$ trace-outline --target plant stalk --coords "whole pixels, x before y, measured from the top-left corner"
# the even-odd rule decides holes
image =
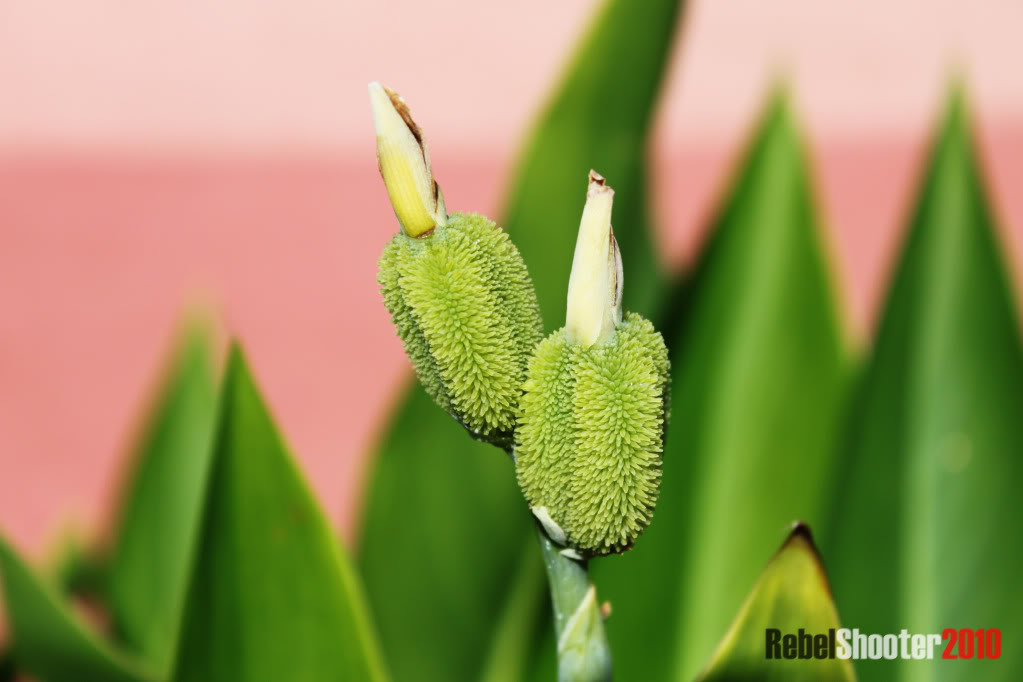
[[[536,529],[551,592],[557,648],[559,682],[609,682],[612,678],[612,665],[610,649],[603,625],[603,618],[596,597],[596,590],[588,578],[586,562],[573,559],[561,554],[561,547],[552,542],[538,523]]]
[[[550,589],[556,639],[559,682],[610,682],[612,678],[612,657],[603,624],[603,616],[596,598],[596,589],[589,580],[586,561],[574,559],[561,553],[564,548],[553,542],[539,522],[534,518],[535,526]],[[516,458],[514,447],[505,447],[505,452],[514,464]]]

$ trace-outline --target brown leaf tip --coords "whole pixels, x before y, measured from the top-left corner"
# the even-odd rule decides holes
[[[829,596],[832,595],[830,583],[827,576],[827,572],[823,562],[822,556],[814,540],[809,524],[800,520],[792,523],[788,537],[779,549],[778,553],[782,552],[797,542],[802,543],[809,552],[817,566],[820,572],[824,585]]]
[[[782,544],[778,551],[780,553],[796,543],[801,543],[808,549],[817,563],[823,568],[823,564],[820,552],[815,542],[810,526],[805,522],[800,520],[792,523],[790,527],[790,532],[786,539]]]
[[[816,546],[814,540],[809,524],[801,520],[797,520],[791,524],[789,536],[784,544],[786,545],[793,541],[795,538],[800,537],[810,544],[816,551]]]

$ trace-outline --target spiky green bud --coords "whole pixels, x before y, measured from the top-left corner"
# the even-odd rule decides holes
[[[455,213],[426,238],[414,238],[402,233],[396,234],[382,254],[378,279],[388,311],[423,386],[433,399],[467,428],[484,439],[499,443],[510,441],[527,360],[542,336],[542,324],[536,296],[523,259],[504,231],[482,215]]]
[[[668,354],[662,338],[649,321],[632,312],[621,317],[620,302],[623,272],[610,223],[611,190],[593,173],[573,264],[566,326],[539,343],[529,362],[516,435],[516,470],[521,490],[549,535],[588,555],[613,553],[629,547],[650,522],[659,492],[669,377]]]
[[[510,444],[528,356],[542,337],[543,327],[536,296],[521,255],[503,231],[487,218],[473,214],[447,215],[443,197],[433,175],[426,143],[404,100],[395,92],[373,82],[369,88],[376,132],[379,168],[402,231],[394,236],[380,259],[378,281],[393,322],[424,388],[436,402],[478,438],[506,446]]]
[[[520,486],[531,507],[543,510],[564,533],[568,544],[591,554],[607,554],[629,547],[650,522],[659,491],[668,377],[668,356],[662,338],[648,320],[629,312],[608,343],[587,347],[571,342],[563,328],[541,342],[529,363],[516,439],[516,468]]]

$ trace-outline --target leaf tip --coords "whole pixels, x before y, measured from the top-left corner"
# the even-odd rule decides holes
[[[229,386],[235,385],[239,379],[249,374],[249,367],[247,359],[241,343],[236,339],[232,339],[229,345],[228,354],[227,367],[225,375],[225,384]]]
[[[769,88],[767,97],[753,130],[752,139],[762,144],[771,139],[781,139],[786,140],[786,144],[791,144],[797,147],[802,147],[799,122],[793,103],[792,89],[788,77],[783,75],[778,75]]]
[[[964,131],[970,128],[969,102],[969,94],[964,74],[958,69],[950,73],[945,100],[942,128],[947,136],[954,131]]]
[[[789,107],[792,96],[792,92],[793,88],[790,74],[786,70],[780,69],[774,72],[771,77],[767,100],[768,104],[768,109],[773,111],[780,110],[785,110]]]
[[[792,523],[789,530],[789,534],[785,542],[783,543],[782,548],[794,543],[802,541],[809,545],[816,552],[816,547],[811,528],[805,521],[797,520]]]
[[[0,533],[0,588],[2,588],[4,576],[4,569],[16,559],[16,553],[11,542],[7,539],[3,533]]]
[[[825,589],[829,596],[833,596],[827,572],[824,566],[822,556],[815,541],[809,524],[801,519],[792,523],[787,537],[775,554],[776,556],[790,549],[801,548],[808,554],[815,564],[819,572]]]

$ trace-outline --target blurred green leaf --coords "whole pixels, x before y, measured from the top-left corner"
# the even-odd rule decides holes
[[[363,513],[359,564],[386,656],[397,680],[468,680],[477,678],[491,641],[492,628],[516,571],[531,525],[508,458],[494,447],[471,440],[464,429],[435,406],[418,385],[393,418],[392,426],[375,461]]]
[[[624,308],[652,317],[663,292],[664,279],[655,256],[647,203],[647,149],[651,119],[683,3],[678,0],[651,0],[644,2],[613,0],[605,4],[576,53],[560,85],[546,107],[518,163],[504,213],[504,225],[522,253],[534,281],[548,331],[564,325],[568,279],[590,168],[602,174],[614,191],[614,223],[626,277]]]
[[[140,440],[133,474],[121,506],[108,587],[111,615],[118,635],[160,670],[167,670],[171,661],[196,537],[209,463],[215,407],[215,388],[209,353],[209,338],[197,327],[184,338]]]
[[[66,541],[54,586],[44,586],[15,556],[10,548],[5,549],[6,588],[17,592],[9,601],[13,619],[17,619],[18,657],[26,669],[45,679],[142,679],[143,670],[77,621],[59,595],[59,583],[69,592],[109,596],[111,616],[119,637],[146,660],[146,669],[166,670],[177,629],[205,478],[215,403],[207,340],[196,328],[187,336],[174,357],[144,433],[136,459],[133,483],[122,506],[121,525],[109,567],[72,536]]]
[[[553,626],[551,622],[552,613],[537,596],[547,590],[544,568],[539,553],[534,550],[535,540],[529,537],[529,543],[522,555],[515,582],[509,585],[505,595],[503,611],[496,614],[492,629],[493,635],[486,661],[478,678],[482,682],[517,682],[526,678],[533,668],[535,655],[541,637],[553,645]],[[549,680],[556,673],[552,668]]]
[[[16,678],[16,671],[12,655],[8,649],[4,649],[3,651],[0,651],[0,682],[15,682]]]
[[[557,674],[558,663],[556,649],[556,639],[552,635],[554,625],[548,622],[544,633],[546,637],[541,638],[539,647],[534,653],[531,668],[531,673],[526,679],[532,682],[548,682],[557,679]],[[623,670],[614,659],[615,654],[612,649],[612,663],[619,671]],[[624,675],[619,674],[620,679],[626,679]]]
[[[416,386],[395,412],[371,469],[360,532],[360,567],[394,675],[400,680],[477,680],[492,642],[495,614],[502,610],[522,551],[536,552],[531,523],[509,462],[499,451],[474,442]],[[628,274],[626,307],[649,313],[661,279],[653,256],[645,203],[646,140],[653,106],[679,14],[679,0],[640,2],[612,0],[604,8],[581,45],[561,85],[539,121],[521,159],[507,204],[505,226],[522,252],[535,283],[548,328],[563,325],[568,276],[590,168],[598,169],[615,189],[615,231]],[[535,599],[548,599],[542,586]],[[438,614],[443,614],[444,627],[437,627]]]
[[[118,652],[80,621],[58,594],[54,586],[46,584],[35,575],[4,539],[0,537],[0,567],[14,660],[18,670],[29,673],[43,682],[141,682],[158,679],[154,673],[150,673],[143,665]]]
[[[108,548],[89,540],[71,526],[63,531],[57,541],[57,548],[53,558],[45,562],[44,576],[52,577],[52,582],[58,593],[66,597],[73,596],[106,602],[109,589],[111,561]]]
[[[234,348],[229,357],[197,558],[190,584],[173,679],[205,682],[267,680],[382,680],[386,678],[357,578],[274,425],[239,349]]]
[[[831,596],[826,574],[808,528],[801,524],[795,528],[779,551],[770,560],[715,653],[706,671],[699,679],[703,682],[854,682],[856,677],[850,661],[837,659],[766,659],[765,630],[776,627],[783,634],[797,634],[801,628],[810,634],[827,634],[830,628],[840,628],[838,616]]]
[[[1018,588],[1023,569],[1023,519],[1018,506],[1023,475],[1023,355],[1012,295],[995,237],[995,230],[971,143],[969,126],[962,95],[955,95],[934,144],[910,228],[883,315],[875,348],[848,426],[849,470],[844,479],[836,538],[826,545],[836,594],[847,624],[865,631],[940,633],[943,628],[1002,628],[1003,643],[1017,641],[1023,632],[1023,593]],[[861,667],[862,678],[870,680],[1018,680],[1023,670],[1023,648],[1005,644],[1000,661],[913,661]]]
[[[673,345],[672,417],[666,443],[661,494],[651,526],[627,554],[591,562],[599,597],[611,600],[614,612],[607,625],[617,668],[635,679],[690,680],[707,660],[778,541],[778,534],[797,518],[821,527],[833,475],[832,451],[848,373],[834,301],[833,284],[823,255],[802,145],[782,95],[775,95],[754,137],[733,186],[712,227],[711,239],[689,284],[685,324]]]

